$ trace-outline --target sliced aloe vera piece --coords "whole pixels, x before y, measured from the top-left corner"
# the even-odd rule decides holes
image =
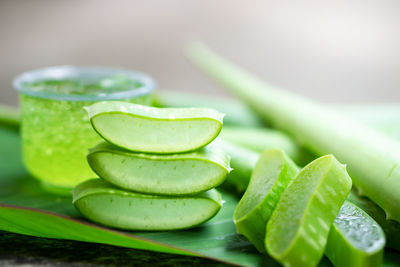
[[[105,142],[102,142],[91,149],[87,157],[89,163],[92,168],[100,177],[117,186],[126,189],[142,193],[168,195],[178,195],[195,194],[201,192],[206,191],[219,185],[225,180],[226,175],[230,172],[229,157],[217,147],[211,145],[194,152],[167,155],[155,154],[135,153],[127,151]]]
[[[370,216],[381,226],[383,230],[386,235],[386,246],[400,251],[400,223],[396,221],[386,219],[386,215],[384,211],[377,205],[369,199],[365,197],[359,196],[353,189],[349,196],[348,200],[362,209]]]
[[[350,266],[354,267],[375,266],[381,266],[383,259],[383,252],[385,244],[385,236],[381,227],[365,212],[360,208],[351,203],[346,201],[341,208],[330,230],[327,244],[325,249],[325,253],[335,267],[343,267]]]
[[[262,153],[252,174],[248,188],[237,206],[234,213],[234,221],[237,231],[248,238],[249,241],[253,243],[260,252],[265,253],[265,245],[264,245],[266,225],[282,194],[290,182],[296,174],[298,169],[295,164],[282,150],[272,149]]]
[[[87,218],[95,222],[108,226],[122,229],[135,230],[172,230],[190,228],[205,222],[217,214],[222,205],[221,195],[214,189],[197,195],[177,197],[148,195],[124,191],[113,186],[107,182],[101,179],[92,179],[84,182],[78,185],[73,191],[73,202],[77,209]]]
[[[217,137],[222,127],[223,114],[215,110],[207,108],[157,108],[124,102],[112,101],[106,101],[93,104],[87,108],[88,113],[92,124],[95,130],[107,141],[121,147],[132,151],[154,153],[177,153],[191,151],[198,149],[205,146]]]
[[[322,257],[327,240],[330,228],[341,207],[350,191],[351,187],[351,179],[346,171],[346,167],[338,162],[332,155],[326,155],[315,160],[302,169],[295,178],[282,195],[267,225],[267,231],[265,243],[268,253],[285,266],[316,266]]]

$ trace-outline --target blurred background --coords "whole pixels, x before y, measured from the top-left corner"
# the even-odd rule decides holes
[[[325,102],[357,103],[376,102],[400,102],[400,1],[381,0],[371,1],[272,1],[258,0],[246,1],[222,0],[218,1],[206,0],[200,1],[180,0],[158,1],[154,0],[140,1],[118,0],[111,1],[93,0],[80,1],[76,0],[64,1],[38,0],[32,1],[0,0],[0,103],[17,105],[17,95],[11,86],[13,77],[24,71],[47,66],[67,64],[117,66],[146,72],[157,80],[159,89],[192,91],[207,94],[225,95],[223,91],[203,76],[185,59],[183,52],[186,41],[200,39],[221,54],[273,84]]]

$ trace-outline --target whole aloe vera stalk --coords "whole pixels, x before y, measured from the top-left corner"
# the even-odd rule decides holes
[[[341,115],[310,100],[287,91],[270,86],[241,68],[237,67],[215,54],[204,46],[196,43],[191,46],[189,55],[192,61],[201,69],[253,107],[261,115],[276,127],[289,133],[302,144],[318,155],[333,153],[340,161],[348,164],[348,169],[354,183],[362,193],[378,204],[386,213],[386,218],[400,221],[400,143],[376,131],[354,121],[347,119],[345,115]]]

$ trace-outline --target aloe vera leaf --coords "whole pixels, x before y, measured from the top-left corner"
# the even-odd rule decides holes
[[[315,160],[301,170],[283,193],[267,224],[265,244],[268,253],[282,264],[286,266],[316,266],[322,257],[327,240],[330,228],[341,207],[350,191],[351,187],[351,179],[346,171],[346,167],[337,161],[333,155],[326,155]]]
[[[223,130],[221,132],[221,139],[250,149],[260,153],[268,149],[281,149],[286,152],[288,156],[300,165],[304,165],[316,158],[311,153],[302,148],[292,139],[287,135],[280,131],[267,128],[252,128],[224,126]]]
[[[88,112],[93,127],[105,140],[118,146],[132,151],[154,153],[178,153],[192,151],[203,147],[215,139],[222,129],[222,124],[223,114],[215,110],[206,108],[157,108],[124,102],[112,101],[107,101],[94,104],[86,108]]]
[[[378,223],[382,228],[386,236],[386,246],[400,251],[400,223],[392,220],[387,220],[385,213],[382,209],[370,200],[368,198],[362,197],[352,190],[349,196],[348,200],[356,205],[362,209]]]
[[[400,143],[375,130],[347,118],[326,108],[296,94],[275,88],[263,82],[249,73],[229,63],[200,44],[196,44],[191,47],[190,57],[195,64],[232,92],[240,97],[254,108],[265,119],[270,122],[277,128],[285,131],[293,136],[298,142],[318,155],[332,153],[341,161],[346,163],[350,174],[356,187],[381,207],[385,212],[388,219],[400,221],[400,169]]]
[[[266,125],[262,120],[255,112],[242,102],[231,98],[205,95],[192,93],[173,91],[159,91],[153,95],[153,105],[157,107],[172,108],[189,107],[211,108],[227,114],[224,118],[224,125],[232,125],[246,127],[260,127]]]
[[[281,150],[274,149],[265,151],[261,154],[252,174],[249,185],[245,193],[236,208],[233,216],[235,225],[238,232],[243,235],[252,243],[253,243],[260,252],[265,253],[265,245],[264,245],[266,225],[283,192],[296,174],[298,169],[294,162]]]
[[[334,109],[339,111],[349,117],[377,130],[389,136],[398,140],[400,139],[400,104],[394,104],[386,103],[384,104],[347,105],[340,105],[334,106]]]
[[[190,228],[201,224],[215,216],[222,206],[222,202],[220,194],[214,189],[196,195],[188,196],[160,196],[134,193],[122,190],[101,179],[92,179],[84,182],[78,185],[73,191],[73,203],[82,214],[87,218],[93,221],[104,225],[121,229],[134,230],[173,230]]]
[[[228,155],[216,147],[211,145],[194,152],[164,155],[162,154],[154,154],[136,153],[127,151],[105,142],[101,142],[93,148],[89,150],[88,159],[89,164],[92,168],[100,177],[113,184],[121,188],[130,190],[141,193],[164,195],[180,195],[195,194],[212,189],[222,183],[231,169],[229,165],[229,159]]]
[[[19,128],[20,120],[20,113],[18,108],[4,105],[0,105],[0,126],[3,126],[11,128],[15,128],[15,129]]]
[[[385,243],[385,236],[383,231],[379,224],[372,219],[369,215],[360,208],[350,202],[346,201],[341,208],[330,230],[327,244],[325,249],[325,253],[332,263],[337,267],[343,267],[350,266],[354,267],[381,266],[383,261],[383,254]]]

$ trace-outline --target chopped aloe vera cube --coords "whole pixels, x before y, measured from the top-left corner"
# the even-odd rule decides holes
[[[340,209],[351,189],[351,179],[347,173],[346,167],[337,161],[333,155],[326,155],[315,160],[302,169],[295,178],[282,195],[267,225],[267,232],[265,242],[266,248],[269,254],[285,266],[316,266],[322,257],[327,240],[330,228]]]
[[[173,230],[189,228],[196,226],[203,223],[216,215],[222,205],[221,195],[214,189],[197,195],[187,196],[160,196],[141,194],[124,191],[113,186],[107,182],[101,179],[92,179],[84,182],[78,185],[73,191],[73,202],[76,207],[84,216],[90,220],[103,225],[122,229],[133,230]]]
[[[381,227],[364,211],[350,202],[346,201],[340,210],[330,230],[327,244],[325,249],[325,253],[327,256],[336,267],[353,266],[351,267],[381,266],[383,259],[383,252],[385,244],[385,236]]]
[[[298,168],[286,154],[281,150],[272,149],[262,153],[252,174],[248,188],[237,206],[234,213],[234,222],[238,232],[247,237],[249,241],[253,243],[260,252],[265,253],[265,245],[264,245],[266,225],[282,194],[297,172]]]
[[[207,108],[157,108],[124,102],[112,101],[106,101],[93,104],[87,108],[88,113],[93,127],[105,140],[118,146],[132,151],[154,153],[177,153],[191,151],[201,148],[208,144],[217,137],[222,127],[223,114],[215,110]]]
[[[142,193],[168,195],[177,195],[194,194],[208,190],[221,184],[225,179],[230,170],[228,155],[215,146],[209,146],[194,152],[164,155],[160,154],[155,154],[135,153],[127,151],[105,142],[102,142],[90,150],[87,158],[90,165],[95,172],[101,177],[111,183],[122,188]]]

